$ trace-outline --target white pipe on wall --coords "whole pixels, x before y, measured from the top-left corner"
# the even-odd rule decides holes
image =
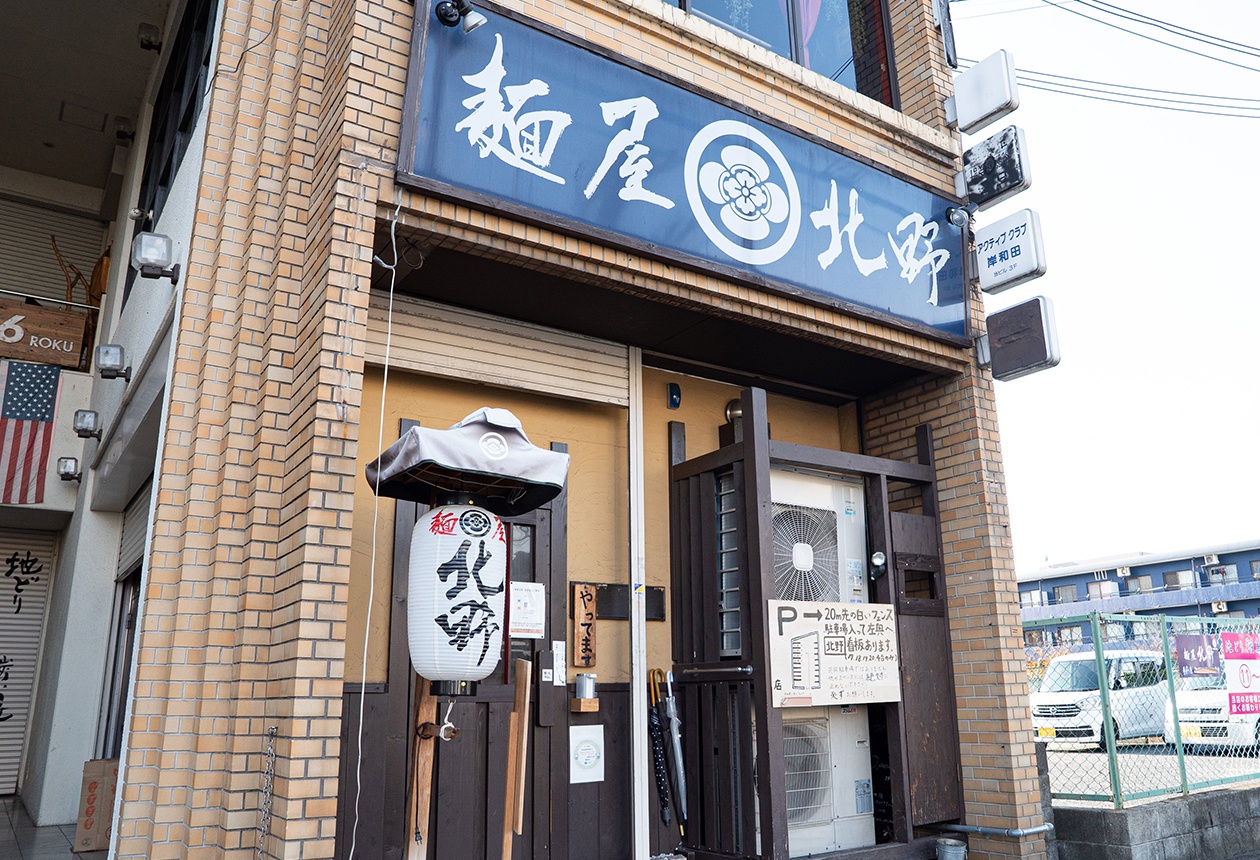
[[[629,497],[629,549],[630,630],[631,746],[632,845],[634,860],[647,860],[650,854],[649,833],[649,790],[650,778],[647,717],[647,666],[645,590],[646,574],[644,520],[645,503],[644,472],[642,362],[640,349],[632,346],[629,351],[630,392],[628,417]]]

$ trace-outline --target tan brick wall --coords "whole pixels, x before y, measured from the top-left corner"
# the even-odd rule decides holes
[[[914,426],[928,421],[933,427],[946,569],[946,585],[956,689],[967,824],[1020,829],[1042,824],[1039,788],[1023,654],[1023,641],[992,378],[973,366],[960,375],[908,386],[863,403],[865,453],[900,460],[916,460]],[[971,836],[969,856],[978,860],[1002,857],[1044,858],[1044,838],[1038,835],[1020,840]],[[973,308],[972,326],[983,330],[982,314]]]
[[[955,346],[450,204],[395,189],[391,179],[398,146],[413,8],[407,0],[225,0],[223,34],[210,98],[205,160],[176,340],[169,424],[161,445],[157,508],[117,834],[119,857],[252,857],[260,821],[268,728],[276,727],[272,814],[264,855],[323,859],[333,852],[350,536],[367,295],[375,221],[402,205],[402,220],[433,241],[683,304],[699,305],[938,373],[963,371],[968,355]],[[939,131],[937,65],[929,45],[928,72],[899,75],[909,117],[858,96],[656,0],[576,0],[563,4],[509,2],[534,17],[670,73],[947,193],[959,154],[957,139]],[[894,2],[892,23],[899,62],[926,36],[923,1]],[[973,398],[965,376],[924,397]],[[967,765],[976,770],[984,746],[969,740]],[[969,803],[987,803],[984,786],[971,779]],[[993,818],[1025,820],[994,799]],[[980,656],[994,644],[984,635],[972,644]],[[960,418],[958,433],[970,433],[974,423]]]
[[[952,75],[944,56],[944,49],[939,30],[935,27],[931,0],[888,0],[891,27],[893,34],[895,63],[900,90],[902,111],[911,117],[936,129],[946,130],[944,107],[944,99],[953,94]]]
[[[333,848],[350,523],[362,346],[373,215],[377,179],[345,145],[356,33],[385,30],[387,17],[411,15],[405,2],[366,18],[366,3],[228,2],[209,109],[205,164],[176,340],[169,425],[162,443],[154,544],[144,610],[117,841],[118,857],[253,857],[260,820],[268,728],[276,727],[272,813],[265,856],[331,857]]]

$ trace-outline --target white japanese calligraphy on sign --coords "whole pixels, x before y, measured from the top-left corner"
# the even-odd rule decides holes
[[[788,156],[797,150],[741,119],[720,119],[701,126],[688,143],[679,183],[677,163],[669,159],[653,164],[648,129],[665,111],[666,123],[687,124],[659,93],[645,86],[641,95],[607,101],[571,91],[563,70],[543,62],[547,77],[563,90],[552,96],[552,84],[538,77],[509,86],[503,37],[496,33],[493,54],[481,70],[462,76],[462,81],[478,91],[458,103],[468,112],[452,116],[455,134],[464,134],[481,159],[492,156],[508,166],[562,186],[579,175],[585,154],[607,140],[601,159],[583,188],[584,199],[590,202],[615,172],[618,199],[674,210],[681,192],[705,240],[725,258],[750,266],[769,267],[788,257],[781,271],[767,272],[770,277],[786,276],[825,292],[846,293],[841,286],[814,284],[814,278],[794,267],[812,268],[811,251],[803,253],[796,245],[802,213],[802,190]],[[937,202],[915,202],[890,211],[887,189],[843,174],[840,181],[830,179],[829,194],[819,209],[809,212],[811,224],[827,238],[827,248],[815,256],[820,269],[827,272],[846,252],[858,274],[883,288],[900,280],[914,286],[926,269],[931,282],[925,304],[938,306],[938,276],[951,258],[951,252],[934,244],[950,236],[921,213]],[[546,205],[551,211],[581,220],[593,217],[579,214],[581,199],[558,203],[554,197]],[[598,103],[603,125],[614,131],[609,139],[593,119],[593,101]],[[841,214],[839,186],[848,187],[848,214]],[[559,103],[570,111],[546,108],[529,110],[527,105]],[[867,213],[876,220],[869,222],[862,212],[862,188],[868,192]],[[580,123],[561,146],[561,139],[577,114]],[[804,176],[821,186],[826,178],[809,171]],[[890,261],[880,236],[886,236],[896,264]],[[655,125],[658,159],[662,125]],[[886,228],[900,217],[894,232]],[[681,228],[675,235],[694,235]],[[684,252],[705,254],[684,246]],[[797,263],[790,255],[805,256]]]
[[[618,194],[622,200],[647,202],[671,210],[675,205],[672,200],[644,188],[642,183],[654,165],[647,157],[650,150],[642,141],[648,124],[659,116],[659,110],[653,101],[645,96],[600,104],[605,124],[610,126],[627,116],[632,117],[630,126],[617,132],[609,143],[599,167],[584,190],[585,198],[591,198],[617,158],[624,155],[624,160],[618,172],[624,183]]]
[[[849,218],[843,230],[839,226],[838,193],[836,181],[832,180],[830,187],[830,199],[823,209],[810,214],[811,221],[818,230],[829,229],[831,233],[831,241],[829,247],[817,257],[821,266],[825,271],[843,252],[843,240],[847,238],[850,253],[860,273],[865,277],[888,266],[883,250],[877,257],[863,258],[857,250],[854,235],[856,230],[864,222],[864,218],[858,211],[859,194],[857,189],[851,189],[849,197]]]
[[[923,216],[918,213],[911,213],[902,220],[897,228],[896,233],[900,235],[909,228],[914,228],[899,246],[890,233],[889,242],[898,261],[901,265],[901,275],[908,283],[912,283],[924,267],[930,266],[931,278],[931,289],[927,302],[937,306],[938,298],[938,287],[937,274],[949,259],[949,252],[943,249],[933,249],[933,243],[938,233],[938,225],[934,222],[926,222]],[[926,245],[923,257],[916,256],[920,241]]]
[[[519,113],[525,102],[534,97],[549,95],[550,86],[538,78],[522,85],[501,86],[507,72],[502,62],[503,52],[502,36],[495,34],[496,45],[491,59],[485,68],[474,74],[462,77],[467,84],[481,88],[482,92],[463,100],[462,104],[473,111],[455,126],[455,132],[467,131],[469,143],[478,147],[480,157],[484,158],[491,154],[510,165],[562,185],[566,182],[562,177],[543,169],[549,166],[560,137],[571,122],[570,115],[561,111],[542,110]]]

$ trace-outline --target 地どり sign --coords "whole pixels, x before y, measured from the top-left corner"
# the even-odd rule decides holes
[[[1220,633],[1221,646],[1230,714],[1260,714],[1260,632],[1224,632]]]
[[[772,704],[776,707],[794,707],[900,701],[900,680],[895,620],[892,605],[773,600],[768,602],[769,614]]]
[[[0,357],[65,367],[79,367],[87,317],[80,313],[56,310],[9,301],[0,301]]]
[[[486,11],[488,23],[470,35],[422,21],[424,67],[408,94],[409,125],[399,167],[401,181],[502,211],[737,279],[743,278],[794,294],[834,299],[851,309],[957,336],[966,335],[961,233],[946,217],[953,202],[809,137],[704,95],[677,81],[509,15]]]

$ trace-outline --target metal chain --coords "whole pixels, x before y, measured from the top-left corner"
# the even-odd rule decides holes
[[[268,736],[262,788],[262,797],[260,807],[261,813],[258,828],[256,855],[259,860],[263,858],[266,838],[268,834],[271,816],[273,783],[275,767],[275,739],[278,727],[273,725],[268,728],[267,732]]]

